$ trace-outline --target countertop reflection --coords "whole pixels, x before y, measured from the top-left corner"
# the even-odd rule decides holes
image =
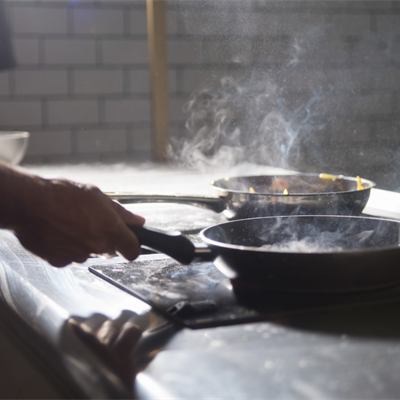
[[[221,399],[244,398],[395,398],[400,388],[396,378],[400,373],[398,358],[400,351],[400,325],[397,321],[398,304],[330,311],[323,314],[314,314],[232,326],[196,330],[178,329],[152,311],[148,305],[89,272],[88,265],[110,264],[110,260],[92,259],[83,264],[72,264],[62,269],[56,269],[23,249],[11,232],[2,230],[0,234],[0,283],[2,302],[0,318],[14,328],[14,332],[33,347],[35,335],[49,346],[54,355],[50,361],[46,356],[47,348],[42,351],[44,360],[58,365],[64,380],[75,385],[81,397],[100,398],[128,397],[153,398],[202,398],[211,397]],[[104,191],[132,191],[140,193],[174,194],[178,193],[212,195],[210,181],[231,174],[239,175],[283,172],[274,168],[247,165],[228,171],[202,173],[149,164],[138,166],[100,165],[27,166],[28,170],[48,178],[59,177],[97,185]],[[109,320],[122,322],[133,321],[144,333],[132,358],[137,363],[138,373],[135,384],[124,378],[118,371],[78,337],[66,322],[71,318],[94,325]],[[149,226],[167,230],[177,229],[183,231],[197,230],[224,220],[221,215],[187,205],[128,205],[129,210],[145,217]],[[377,190],[373,194],[369,205],[370,214],[394,217],[398,216],[400,194]],[[124,263],[123,259],[116,257],[111,262]],[[144,255],[140,258],[166,257]]]

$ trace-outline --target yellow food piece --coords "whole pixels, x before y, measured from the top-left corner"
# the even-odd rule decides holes
[[[363,184],[362,183],[361,178],[358,176],[356,177],[357,181],[357,190],[363,190],[364,188]]]
[[[283,192],[284,195],[288,195],[289,194],[287,189],[284,189]]]
[[[329,174],[323,173],[322,172],[319,176],[320,179],[328,179],[334,181],[336,180],[336,177]]]
[[[250,193],[256,193],[253,187],[250,187],[249,190]]]
[[[274,180],[271,185],[271,191],[274,193],[283,193],[281,192],[285,189],[288,189],[289,185],[289,183],[286,179],[282,178],[278,178]]]

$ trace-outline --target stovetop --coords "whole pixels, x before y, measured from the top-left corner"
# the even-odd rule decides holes
[[[90,266],[89,270],[114,285],[151,305],[153,309],[178,324],[192,328],[199,328],[235,324],[254,321],[271,320],[284,320],[286,315],[297,313],[307,313],[334,308],[367,306],[374,304],[400,301],[400,285],[373,291],[344,294],[301,294],[266,291],[255,287],[248,287],[237,282],[232,282],[216,269],[212,262],[192,263],[186,267],[164,255],[153,254],[143,256],[132,262],[119,263],[113,262]],[[224,217],[207,210],[203,210],[188,206],[153,204],[151,205],[132,205],[132,211],[146,217],[146,225],[154,228],[166,230],[180,230],[194,242],[200,242],[198,232],[205,227],[226,221]]]
[[[297,313],[308,313],[335,308],[352,307],[360,307],[376,304],[400,301],[400,284],[384,289],[359,293],[337,294],[301,294],[266,291],[260,288],[243,286],[238,282],[233,282],[220,273],[211,262],[194,263],[186,267],[165,256],[145,256],[146,260],[115,264],[92,266],[89,270],[112,284],[150,304],[154,309],[175,323],[195,329],[199,328],[268,320],[284,320],[287,315]]]

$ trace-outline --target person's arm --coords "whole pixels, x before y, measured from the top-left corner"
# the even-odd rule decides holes
[[[126,224],[143,225],[144,219],[131,213],[110,199],[97,188],[93,186],[79,184],[65,180],[44,179],[38,176],[31,175],[0,162],[0,227],[12,230],[25,248],[57,267],[65,266],[71,262],[83,262],[93,253],[98,254],[118,252],[128,260],[136,259],[140,251],[140,246],[136,237],[128,228]]]

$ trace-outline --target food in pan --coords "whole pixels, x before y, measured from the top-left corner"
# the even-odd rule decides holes
[[[276,193],[284,193],[282,192],[286,189],[287,191],[289,187],[289,183],[286,179],[282,178],[278,178],[274,180],[271,185],[271,192]]]
[[[280,177],[275,178],[270,185],[269,191],[274,194],[282,194],[286,195],[291,194],[312,194],[332,192],[342,192],[350,190],[347,184],[345,187],[344,175],[340,175],[336,176],[324,173],[320,173],[319,176],[319,181],[312,183],[303,182],[300,175],[298,180],[291,180]],[[363,181],[358,175],[356,179],[357,190],[362,190],[370,188],[368,184],[361,182]],[[250,188],[250,193],[255,193],[260,191],[254,189],[252,185]]]
[[[362,183],[361,178],[358,176],[356,177],[357,181],[357,190],[363,190],[364,188],[363,184]]]

